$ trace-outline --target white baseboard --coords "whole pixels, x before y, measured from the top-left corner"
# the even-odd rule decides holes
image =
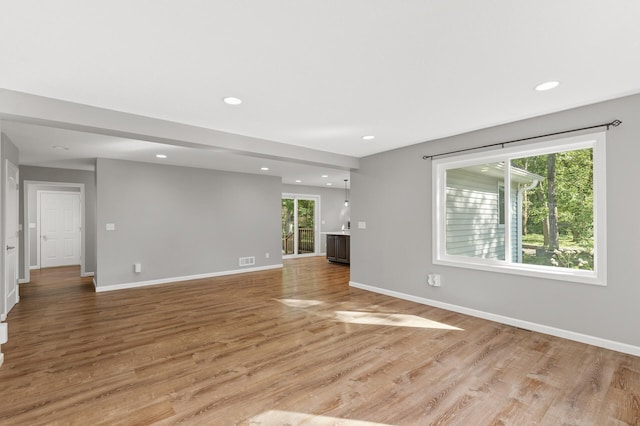
[[[241,269],[186,276],[175,277],[152,280],[126,283],[106,285],[107,286],[98,286],[94,278],[95,292],[101,292],[149,286],[163,284],[167,284],[184,281],[209,278],[230,275],[261,271],[282,268],[283,264],[265,266]]]
[[[1,351],[0,353],[0,368],[3,364],[4,360],[4,355]]]
[[[636,356],[640,356],[640,347],[583,334],[540,324],[468,308],[460,306],[390,290],[350,281],[349,285],[356,288],[422,304],[432,306],[459,313],[521,328],[596,346]]]
[[[317,253],[308,253],[304,254],[300,254],[296,255],[296,254],[287,255],[283,255],[282,258],[284,260],[295,259],[309,257],[319,257],[324,256],[327,254]]]
[[[35,265],[33,266],[29,266],[29,269],[32,270],[40,269],[39,265]]]
[[[81,273],[81,277],[92,277],[96,274],[93,272],[84,272],[86,273]]]
[[[30,281],[28,281],[25,279],[19,279],[18,282],[18,284],[25,284],[29,282]]]

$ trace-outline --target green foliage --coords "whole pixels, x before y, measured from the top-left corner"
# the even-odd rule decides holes
[[[314,228],[314,223],[315,201],[311,200],[298,200],[298,222],[299,228]]]
[[[553,255],[550,259],[550,263],[554,266],[576,269],[581,269],[594,270],[591,264],[593,257],[587,258],[586,253],[579,250],[565,249],[554,250]]]
[[[315,202],[312,200],[306,200],[298,199],[298,228],[314,228],[314,218]],[[282,199],[281,210],[282,231],[283,235],[293,232],[295,211],[294,210],[294,199]]]
[[[528,233],[527,235],[523,235],[522,240],[522,244],[529,246],[535,246],[544,247],[544,236],[540,233]],[[577,249],[581,249],[581,246],[574,241],[571,235],[565,235],[561,234],[559,238],[560,248]]]
[[[524,254],[522,263],[532,265],[537,265],[561,267],[576,269],[593,270],[593,254],[587,251],[560,249],[555,252],[545,252],[540,254],[526,253]]]
[[[593,156],[592,149],[579,150],[556,153],[556,200],[558,208],[558,219],[559,231],[561,235],[570,236],[575,243],[590,250],[593,246]],[[548,206],[547,155],[537,156],[512,160],[512,165],[539,175],[545,177],[534,189],[526,192],[524,200],[525,205],[523,209],[527,214],[522,216],[525,223],[523,230],[529,233],[543,234],[544,224],[549,215]]]
[[[579,243],[587,241],[593,238],[593,166],[592,149],[565,152],[558,156],[558,175],[564,185],[558,188],[557,196],[562,207],[562,215],[560,215],[560,221],[568,224],[566,231],[572,235],[575,241]]]
[[[293,232],[294,220],[294,199],[282,199],[281,210],[282,236],[286,235],[291,232]]]

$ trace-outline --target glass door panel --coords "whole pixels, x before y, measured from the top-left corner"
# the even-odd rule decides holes
[[[297,222],[298,228],[297,233],[298,239],[297,250],[296,254],[307,254],[315,252],[315,200],[299,199],[297,202]]]
[[[316,244],[319,240],[319,234],[317,235],[316,219],[319,213],[319,197],[311,196],[298,196],[294,194],[287,194],[282,197],[281,208],[282,242],[282,252],[283,256],[307,255],[315,254],[317,250]]]
[[[281,215],[282,221],[282,255],[291,255],[295,253],[295,200],[292,198],[283,198],[282,201]]]

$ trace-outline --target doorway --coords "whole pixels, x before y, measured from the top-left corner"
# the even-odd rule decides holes
[[[39,264],[41,268],[75,265],[80,265],[81,231],[80,193],[76,192],[46,191],[38,191],[38,235],[40,260]]]
[[[282,199],[281,211],[282,225],[282,253],[284,258],[300,256],[308,256],[317,255],[319,251],[319,230],[318,221],[320,209],[320,197],[313,195],[283,194]]]
[[[41,260],[42,240],[40,211],[39,192],[61,192],[69,194],[76,194],[79,198],[79,206],[76,217],[70,214],[66,215],[68,221],[73,224],[77,216],[79,231],[78,235],[79,241],[79,249],[75,246],[79,260],[74,259],[72,264],[80,264],[80,276],[93,276],[92,272],[86,273],[85,256],[85,189],[83,183],[76,183],[45,181],[24,181],[24,245],[24,263],[23,267],[24,279],[20,282],[30,282],[30,270],[55,265],[45,263],[43,267]],[[63,254],[66,249],[68,255],[71,248],[63,248]],[[67,245],[72,244],[71,240],[67,238]]]

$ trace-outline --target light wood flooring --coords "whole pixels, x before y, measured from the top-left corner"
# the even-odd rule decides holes
[[[285,269],[95,294],[90,278],[80,280],[78,268],[59,268],[31,272],[32,283],[21,286],[21,301],[9,315],[10,342],[2,346],[6,361],[0,369],[0,425],[78,424],[163,424],[232,425],[324,424],[455,425],[640,425],[640,358],[348,287],[349,268],[316,257],[285,261]]]

